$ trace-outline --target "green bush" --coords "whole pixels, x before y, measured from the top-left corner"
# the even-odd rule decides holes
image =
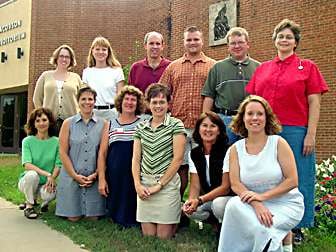
[[[315,194],[315,210],[316,214],[315,219],[317,227],[321,230],[336,234],[336,177],[336,156],[332,156],[331,159],[324,160],[323,162],[316,166],[316,176],[317,180],[315,186],[316,191]]]

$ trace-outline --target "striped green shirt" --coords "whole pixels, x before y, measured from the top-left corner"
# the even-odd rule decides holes
[[[170,116],[171,115],[167,114],[163,123],[156,128],[152,128],[150,124],[151,118],[145,121],[138,124],[136,132],[134,136],[135,139],[139,139],[141,143],[142,158],[141,159],[141,172],[152,175],[159,174],[163,174],[169,166],[173,158],[173,136],[179,134],[186,134],[184,126],[181,120]]]

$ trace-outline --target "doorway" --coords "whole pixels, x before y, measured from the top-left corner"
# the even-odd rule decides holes
[[[26,122],[27,110],[27,94],[25,91],[24,93],[10,94],[1,95],[0,98],[0,152],[9,153],[17,153],[21,151],[21,144],[22,140],[26,135],[24,131],[24,126]]]

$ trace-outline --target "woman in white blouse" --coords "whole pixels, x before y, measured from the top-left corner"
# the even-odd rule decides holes
[[[94,111],[96,115],[109,120],[118,115],[114,107],[114,100],[116,96],[120,91],[124,84],[124,75],[120,63],[116,58],[109,42],[106,38],[99,36],[94,39],[91,45],[87,61],[88,67],[83,70],[82,80],[97,92],[97,96]]]

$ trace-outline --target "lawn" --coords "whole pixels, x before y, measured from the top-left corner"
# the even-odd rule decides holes
[[[117,225],[112,223],[105,219],[96,222],[83,220],[76,223],[71,223],[54,215],[55,204],[52,204],[48,213],[43,214],[41,217],[48,226],[65,234],[78,244],[82,244],[88,249],[95,252],[102,251],[162,251],[216,251],[217,242],[214,234],[209,226],[205,225],[203,230],[199,230],[198,226],[194,223],[187,229],[182,230],[177,234],[175,239],[168,241],[164,241],[154,238],[142,237],[140,230],[135,228],[129,229],[123,229]],[[0,156],[0,197],[4,198],[16,204],[23,202],[23,195],[17,191],[17,179],[19,175],[23,170],[19,163],[19,157],[15,156]],[[321,232],[317,227],[306,232],[306,240],[304,244],[294,249],[295,252],[336,252],[336,235],[330,235],[328,231]]]

